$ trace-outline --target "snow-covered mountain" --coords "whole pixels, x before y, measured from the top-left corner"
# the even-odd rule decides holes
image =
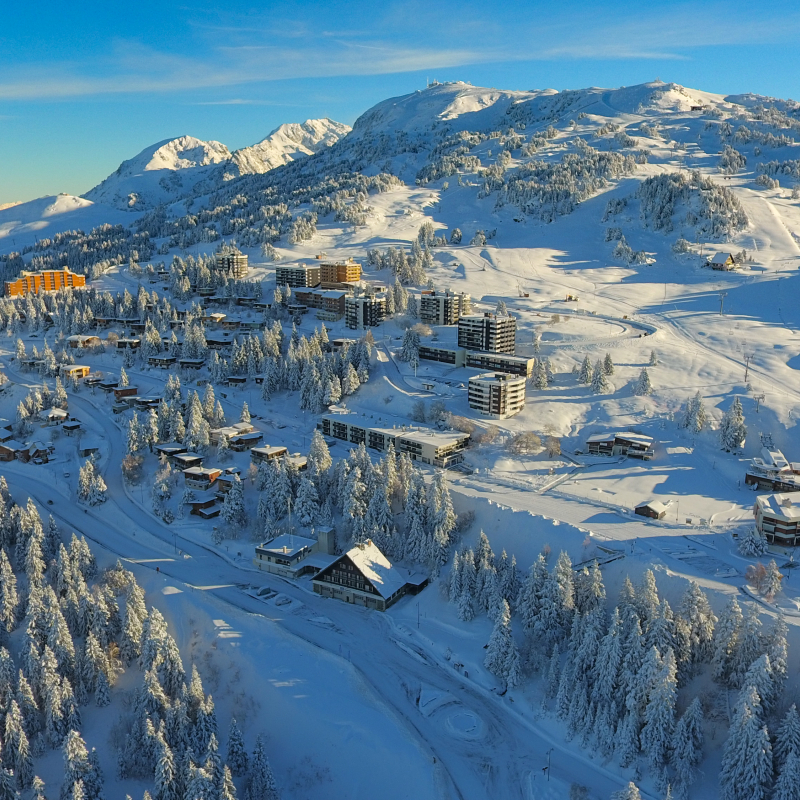
[[[171,203],[201,191],[209,191],[233,177],[249,174],[260,174],[297,159],[305,157],[333,144],[349,132],[350,127],[326,118],[282,125],[257,144],[232,152],[223,144],[215,141],[204,141],[191,136],[184,136],[159,142],[146,148],[132,159],[123,162],[114,173],[83,196],[90,201],[104,203],[120,209],[139,211],[148,209],[162,203]]]
[[[226,145],[213,141],[206,142],[190,136],[182,136],[175,139],[161,141],[144,149],[135,157],[122,163],[114,173],[83,196],[90,201],[105,203],[114,207],[140,210],[162,203],[176,200],[188,193],[197,182],[208,175],[210,166],[226,161],[232,156]]]
[[[270,133],[265,139],[254,145],[240,149],[234,152],[231,159],[241,175],[263,173],[294,160],[310,155],[334,144],[352,129],[346,125],[324,118],[298,123],[283,124]]]

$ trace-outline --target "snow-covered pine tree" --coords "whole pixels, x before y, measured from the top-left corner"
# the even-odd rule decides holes
[[[688,401],[679,427],[685,428],[694,433],[699,433],[706,427],[708,416],[699,389],[695,396]]]
[[[249,759],[247,755],[241,730],[238,725],[235,718],[231,717],[228,736],[228,744],[226,762],[230,767],[232,773],[236,776],[242,776],[247,773]]]
[[[641,369],[641,371],[633,392],[634,396],[648,396],[652,394],[653,389],[648,372],[646,367]]]
[[[586,385],[590,385],[593,377],[593,370],[591,362],[588,355],[586,355],[581,366],[578,378],[579,383]]]
[[[703,717],[702,706],[699,698],[695,697],[678,721],[673,736],[671,762],[674,774],[675,787],[678,797],[685,798],[691,785],[695,779],[697,767],[702,759],[702,751],[704,739],[703,730]]]
[[[611,800],[641,800],[641,795],[639,789],[633,782],[629,782],[627,786],[612,795]]]
[[[729,734],[723,750],[722,763],[719,779],[721,800],[767,800],[772,782],[773,767],[772,750],[769,734],[762,720],[763,715],[760,699],[755,687],[745,687],[740,694],[729,730]]]
[[[746,530],[738,539],[738,548],[740,553],[745,556],[753,558],[757,558],[765,554],[768,550],[769,545],[763,533],[754,527]]]
[[[780,770],[792,751],[800,758],[800,717],[795,704],[792,704],[785,714],[777,731],[776,735],[773,755],[776,767]]]
[[[747,434],[741,402],[737,395],[734,399],[730,407],[723,416],[719,431],[720,441],[721,446],[727,451],[738,451],[743,447]]]
[[[611,391],[611,386],[608,380],[601,361],[598,359],[594,366],[592,373],[591,388],[593,393],[598,394],[605,394]]]
[[[779,769],[773,792],[771,796],[772,800],[800,800],[800,756],[795,751],[791,751],[786,758],[783,764]]]
[[[489,671],[502,680],[510,688],[518,684],[521,678],[520,669],[519,654],[511,632],[510,611],[506,600],[501,600],[501,610],[490,637],[484,664]]]
[[[247,793],[249,800],[279,800],[279,795],[273,774],[265,752],[262,739],[260,734],[257,738],[251,762]]]
[[[666,771],[673,737],[675,710],[677,694],[677,667],[673,651],[668,650],[664,659],[664,665],[649,693],[640,739],[642,748],[647,754],[652,772],[661,788],[666,788],[667,778]]]
[[[247,514],[244,502],[243,485],[238,475],[234,475],[231,487],[225,495],[222,506],[221,515],[231,530],[232,531],[238,531],[246,527],[247,523]]]

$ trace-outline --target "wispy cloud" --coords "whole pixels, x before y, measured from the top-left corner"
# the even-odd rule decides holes
[[[688,58],[698,48],[788,41],[800,32],[800,10],[758,9],[758,14],[738,0],[702,6],[678,5],[627,15],[609,5],[591,7],[566,0],[561,11],[538,10],[535,14],[490,13],[476,0],[464,0],[458,10],[446,10],[423,0],[408,0],[377,7],[368,26],[358,13],[311,21],[310,17],[261,14],[249,19],[233,14],[217,19],[186,21],[202,42],[179,53],[152,48],[131,40],[115,40],[106,55],[93,54],[92,59],[56,63],[0,66],[0,101],[222,89],[275,81],[416,72],[490,63],[573,60],[676,60]],[[270,105],[268,101],[235,98],[197,101],[202,105]]]

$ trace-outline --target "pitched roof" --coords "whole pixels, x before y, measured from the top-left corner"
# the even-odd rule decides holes
[[[388,559],[371,540],[350,549],[346,554],[362,574],[386,600],[405,586],[406,581]]]
[[[729,253],[722,252],[718,252],[709,257],[709,262],[714,263],[726,263],[728,259],[732,258],[732,255]]]

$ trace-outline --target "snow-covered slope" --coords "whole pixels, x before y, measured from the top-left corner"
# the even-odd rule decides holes
[[[206,142],[190,136],[182,136],[175,139],[162,141],[146,148],[132,159],[123,162],[114,173],[84,195],[87,200],[106,203],[115,207],[139,210],[178,199],[188,193],[198,181],[207,176],[209,167],[229,159],[231,154],[226,145],[213,141]]]
[[[241,174],[256,174],[263,173],[294,160],[310,155],[332,145],[352,130],[346,125],[325,118],[311,120],[301,123],[291,123],[281,125],[260,142],[254,145],[235,151],[231,160]]]
[[[55,233],[67,230],[82,230],[86,232],[103,223],[111,223],[130,222],[130,216],[106,205],[92,202],[84,198],[66,194],[59,194],[9,206],[0,210],[0,246],[4,250],[19,250],[39,239],[48,237]]]

